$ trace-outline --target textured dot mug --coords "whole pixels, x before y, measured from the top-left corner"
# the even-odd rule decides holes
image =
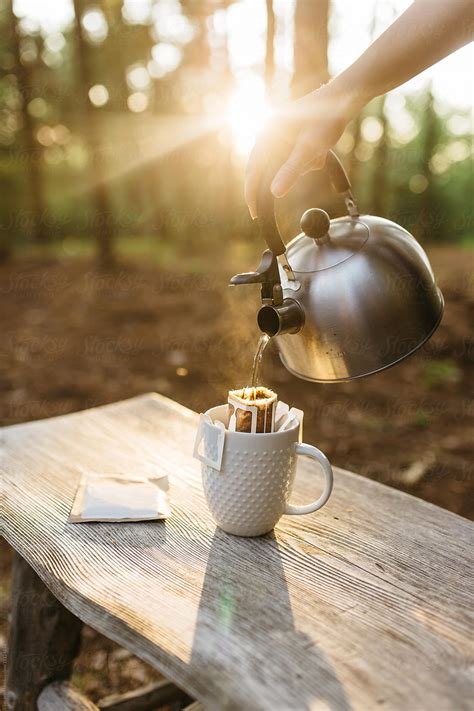
[[[328,500],[333,488],[333,474],[331,466],[325,455],[316,447],[299,442],[300,423],[295,421],[294,427],[271,433],[247,433],[225,430],[223,451],[219,469],[213,462],[216,458],[216,448],[223,431],[222,423],[227,424],[227,404],[209,409],[201,420],[197,443],[202,442],[204,452],[200,453],[196,446],[195,454],[202,464],[202,478],[204,491],[208,506],[217,525],[228,533],[240,536],[260,536],[272,530],[283,514],[295,515],[306,514],[319,510]],[[320,463],[325,477],[324,489],[320,497],[311,503],[301,506],[290,504],[289,500],[296,473],[297,455],[305,455]]]

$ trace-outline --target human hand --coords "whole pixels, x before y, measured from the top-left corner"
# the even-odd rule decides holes
[[[275,198],[284,197],[295,184],[300,176],[324,166],[328,150],[337,143],[346,126],[357,110],[356,103],[348,93],[342,94],[334,91],[330,83],[290,104],[271,118],[262,134],[257,140],[248,162],[245,183],[245,198],[253,219],[257,218],[257,194],[264,171],[270,156],[286,154],[287,158],[277,171],[271,184],[271,190]]]

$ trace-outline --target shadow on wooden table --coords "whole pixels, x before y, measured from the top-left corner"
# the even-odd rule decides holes
[[[192,650],[192,659],[201,668],[213,667],[211,677],[212,691],[207,677],[207,694],[216,700],[215,707],[227,711],[267,709],[294,709],[309,711],[319,702],[322,708],[347,711],[351,708],[343,687],[329,661],[306,634],[296,628],[278,542],[273,533],[260,538],[248,539],[233,537],[217,529],[213,536],[204,580]]]

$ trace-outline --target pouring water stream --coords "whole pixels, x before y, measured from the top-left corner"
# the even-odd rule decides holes
[[[254,358],[252,372],[251,387],[253,388],[257,387],[258,383],[258,379],[260,374],[260,368],[264,352],[267,345],[270,340],[270,336],[263,334],[260,338],[258,344],[257,350]]]

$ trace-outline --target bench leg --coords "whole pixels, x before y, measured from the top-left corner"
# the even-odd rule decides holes
[[[19,555],[14,553],[11,600],[11,614],[7,661],[5,704],[7,711],[36,711],[37,698],[41,690],[53,680],[66,679],[70,675],[73,661],[79,649],[82,622],[65,608],[48,589],[32,569]]]

